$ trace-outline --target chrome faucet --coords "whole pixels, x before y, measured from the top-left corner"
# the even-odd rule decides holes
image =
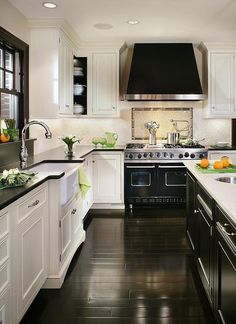
[[[25,143],[26,131],[31,125],[36,124],[41,125],[46,130],[45,135],[46,138],[49,139],[52,137],[52,134],[49,128],[44,122],[40,121],[33,120],[25,125],[22,130],[21,135],[21,141],[20,160],[20,168],[22,169],[26,167],[27,165],[27,161],[28,155],[27,148]]]

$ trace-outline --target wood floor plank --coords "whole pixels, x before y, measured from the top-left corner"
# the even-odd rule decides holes
[[[90,214],[92,218],[86,231],[86,241],[73,259],[61,290],[41,290],[20,324],[156,324],[214,324],[214,319],[204,306],[205,297],[201,293],[194,278],[192,268],[192,258],[186,235],[185,210],[140,209],[129,213],[122,211],[94,211]]]

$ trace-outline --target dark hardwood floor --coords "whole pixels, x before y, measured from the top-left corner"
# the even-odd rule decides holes
[[[20,324],[88,324],[92,323],[101,324],[122,324],[207,324],[214,323],[201,287],[195,272],[190,251],[185,232],[185,223],[184,210],[139,209],[131,213],[120,211],[95,211],[91,213],[91,221],[87,228],[87,237],[85,243],[77,252],[69,269],[65,282],[60,290],[41,290]]]

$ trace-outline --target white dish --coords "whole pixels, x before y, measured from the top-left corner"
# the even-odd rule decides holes
[[[217,141],[216,146],[221,147],[225,147],[229,145],[229,142],[225,142],[221,141],[222,142],[218,142]]]

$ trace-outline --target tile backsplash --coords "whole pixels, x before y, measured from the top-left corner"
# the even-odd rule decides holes
[[[167,132],[174,131],[173,124],[176,123],[178,132],[180,130],[180,135],[182,139],[192,137],[193,121],[193,108],[153,108],[147,107],[149,108],[132,108],[131,119],[131,124],[132,140],[147,140],[149,136],[149,131],[145,128],[144,124],[150,121],[156,121],[160,126],[157,131],[156,135],[157,139],[161,140],[165,140],[167,137]]]

